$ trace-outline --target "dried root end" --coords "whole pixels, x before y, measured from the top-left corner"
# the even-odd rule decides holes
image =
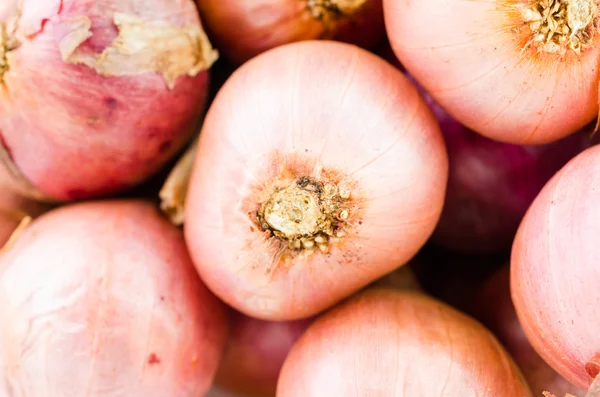
[[[160,207],[174,225],[179,226],[183,225],[184,221],[185,205],[185,200],[197,150],[197,139],[184,154],[172,170],[159,193],[159,197],[161,202]]]
[[[369,0],[307,0],[307,9],[314,18],[326,22],[334,20],[357,13],[364,5]]]
[[[526,46],[536,48],[538,52],[542,52],[563,55],[569,52],[579,55],[584,50],[592,46],[594,37],[597,33],[599,12],[599,6],[596,0],[534,0],[525,6],[521,6],[520,12],[524,24],[528,25],[532,36]]]
[[[346,181],[336,182],[320,179],[307,175],[296,178],[286,184],[275,186],[266,195],[266,199],[260,203],[255,216],[257,226],[272,237],[282,242],[288,250],[305,256],[317,252],[328,253],[331,246],[346,236],[345,229],[355,207],[351,201],[352,185]]]

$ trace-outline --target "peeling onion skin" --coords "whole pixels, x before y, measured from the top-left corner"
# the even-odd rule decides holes
[[[9,69],[4,75],[4,86],[0,85],[0,136],[10,157],[29,185],[28,189],[49,200],[79,200],[111,195],[141,183],[154,173],[188,141],[195,129],[206,100],[209,81],[208,71],[200,72],[193,77],[183,76],[176,79],[173,89],[169,89],[160,73],[144,73],[120,76],[104,75],[85,65],[63,60],[59,48],[73,30],[73,21],[87,16],[91,21],[91,37],[75,49],[77,54],[100,54],[116,40],[118,32],[113,20],[118,13],[125,13],[149,22],[162,21],[177,27],[197,30],[201,28],[198,12],[192,0],[153,0],[144,2],[144,7],[132,0],[24,0],[17,35],[21,45],[9,53]],[[9,22],[18,0],[4,0],[0,8],[0,24]],[[164,57],[173,60],[176,55],[169,54]]]
[[[396,69],[376,56],[355,46],[329,41],[306,41],[278,47],[263,54],[241,66],[226,83],[209,109],[200,137],[198,152],[187,195],[184,232],[193,259],[206,285],[228,304],[246,315],[267,320],[294,320],[315,315],[409,261],[431,235],[441,211],[447,176],[447,160],[443,140],[434,117],[413,85]],[[307,256],[298,256],[257,224],[253,218],[266,187],[284,175],[298,177],[309,173],[324,179],[327,175],[354,183],[348,201],[350,211],[342,224],[345,235],[330,245],[325,254],[318,250]]]
[[[528,397],[532,395],[513,361],[490,332],[474,320],[442,303],[420,293],[373,289],[358,295],[321,316],[296,343],[285,362],[277,388],[277,397],[305,397],[338,396],[352,397],[473,396],[503,396]]]
[[[594,146],[574,158],[547,184],[531,206],[520,227],[513,246],[511,258],[511,292],[518,316],[525,333],[535,349],[558,373],[581,389],[587,390],[593,380],[585,367],[600,351],[600,341],[597,334],[600,324],[596,309],[600,303],[598,258],[600,251],[596,239],[600,225],[600,213],[595,207],[600,196],[597,187],[600,182],[600,146]]]
[[[387,32],[394,51],[404,66],[449,114],[465,125],[488,138],[512,144],[539,144],[552,142],[579,130],[592,121],[598,113],[598,86],[600,71],[598,67],[600,34],[594,28],[592,45],[577,55],[569,50],[562,59],[558,54],[538,53],[532,48],[522,49],[531,37],[530,30],[515,12],[506,10],[511,6],[530,3],[506,0],[485,2],[455,0],[435,1],[383,0]]]
[[[369,48],[379,43],[385,36],[382,0],[366,0],[355,13],[334,19],[329,23],[312,16],[309,7],[310,0],[196,0],[206,28],[215,44],[226,57],[239,65],[267,50],[281,45],[303,40],[330,39],[350,43]],[[339,3],[352,3],[346,0]]]
[[[224,306],[201,283],[188,256],[181,231],[168,223],[153,205],[140,201],[108,201],[75,204],[51,211],[36,219],[0,258],[0,396],[71,396],[85,394],[90,397],[101,396],[196,397],[209,391],[227,336],[227,326]]]
[[[510,268],[507,264],[486,281],[474,300],[476,302],[475,317],[479,320],[493,332],[511,355],[523,373],[535,396],[541,396],[544,391],[548,391],[557,396],[564,396],[568,393],[584,396],[585,392],[576,388],[557,373],[537,354],[527,339],[517,317],[510,295]]]

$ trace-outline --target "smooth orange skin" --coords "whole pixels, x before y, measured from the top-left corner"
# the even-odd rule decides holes
[[[518,316],[525,333],[535,349],[553,368],[570,382],[586,391],[593,379],[584,367],[600,350],[598,307],[600,303],[600,269],[598,265],[600,253],[597,237],[600,232],[600,212],[597,208],[600,197],[600,146],[595,146],[579,154],[552,178],[533,203],[521,224],[514,243],[511,258],[511,292]]]
[[[353,43],[366,48],[376,45],[385,37],[382,4],[381,0],[367,0],[360,11],[354,15],[342,18],[329,27],[308,12],[308,0],[196,0],[203,19],[211,38],[222,53],[235,63],[240,64],[267,50],[281,45],[304,40],[329,39]]]
[[[224,307],[201,283],[188,256],[181,231],[173,226],[149,203],[124,200],[76,204],[51,211],[36,219],[0,259],[0,395],[39,396],[71,396],[78,395],[110,397],[197,397],[209,391],[227,336],[227,326]]]
[[[376,56],[353,45],[327,41],[306,41],[279,47],[253,59],[238,69],[219,92],[208,113],[201,133],[197,156],[186,201],[185,237],[194,263],[209,288],[230,305],[249,316],[270,320],[291,320],[311,316],[329,307],[407,262],[420,248],[431,234],[440,215],[445,192],[448,166],[444,143],[435,118],[413,85],[396,69]],[[332,168],[353,177],[359,183],[353,194],[362,196],[364,203],[350,234],[327,255],[317,253],[304,259],[298,257],[284,266],[273,265],[273,256],[264,233],[259,232],[242,205],[249,198],[251,186],[267,183],[275,171],[268,166],[270,156],[276,151],[284,156],[301,155],[317,160],[325,168]]]
[[[531,397],[532,395],[515,364],[491,333],[473,319],[421,293],[371,289],[358,295],[322,316],[312,325],[294,346],[284,364],[277,388],[277,397],[317,397],[328,396],[365,397],[459,396],[463,397],[492,396]]]
[[[522,19],[506,10],[513,0],[490,1],[435,0],[383,0],[387,31],[393,50],[405,67],[448,113],[463,124],[491,139],[514,144],[541,144],[558,140],[585,126],[598,115],[598,95],[600,46],[596,44],[577,56],[571,51],[562,59],[555,54],[542,55],[531,48],[523,51],[525,45],[531,37],[529,29],[520,25]],[[597,32],[593,42],[600,40]]]

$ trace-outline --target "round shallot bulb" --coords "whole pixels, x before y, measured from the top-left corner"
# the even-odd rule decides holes
[[[371,289],[358,295],[323,315],[313,323],[293,347],[284,364],[277,388],[277,397],[311,397],[334,396],[354,397],[471,396],[497,396],[528,397],[532,396],[516,365],[490,332],[474,320],[442,303],[417,292],[404,292],[382,289]]]
[[[389,39],[396,54],[404,66],[449,114],[464,125],[491,139],[514,144],[535,144],[548,143],[564,137],[582,128],[598,115],[600,69],[597,62],[600,57],[600,2],[596,0],[499,0],[495,1],[431,0],[384,0],[384,12]]]
[[[281,45],[304,40],[329,39],[352,43],[365,47],[372,47],[385,37],[385,28],[383,18],[382,0],[196,0],[209,35],[224,56],[239,64],[267,50]]]
[[[182,232],[165,220],[153,205],[140,201],[117,200],[69,205],[50,211],[33,221],[0,259],[0,396],[64,396],[83,395],[97,397],[108,395],[158,397],[197,397],[209,391],[227,336],[227,326],[224,307],[201,282],[187,253]]]
[[[573,157],[591,145],[587,132],[579,132],[555,142],[542,145],[513,145],[490,140],[467,129],[445,114],[440,108],[436,113],[446,141],[449,160],[449,177],[444,208],[440,220],[432,237],[432,241],[447,248],[468,253],[487,253],[509,250],[519,225],[527,210],[539,192],[552,176],[558,171]]]
[[[551,368],[535,351],[527,339],[517,317],[510,295],[510,269],[507,264],[489,278],[483,285],[474,300],[475,304],[474,315],[497,336],[499,340],[506,348],[522,371],[535,396],[542,396],[543,392],[547,391],[561,397],[568,393],[574,393],[578,396],[584,396],[584,392],[568,382]]]
[[[102,196],[121,191],[141,182],[154,173],[188,141],[195,129],[208,92],[208,69],[217,57],[204,32],[193,0],[150,0],[142,2],[127,0],[1,0],[0,10],[0,159],[10,171],[17,186],[29,195],[45,200],[76,200]]]
[[[596,241],[600,226],[600,210],[595,209],[600,197],[600,146],[594,146],[574,158],[547,184],[531,206],[520,227],[513,245],[511,260],[511,293],[518,317],[531,344],[547,363],[570,382],[586,391],[600,371],[600,339],[597,334],[600,324],[597,308],[600,304],[600,270],[598,263],[600,256],[600,247]]]
[[[246,315],[267,320],[292,320],[315,315],[409,261],[429,238],[441,213],[447,177],[447,159],[443,140],[435,118],[414,86],[396,69],[380,58],[356,46],[330,41],[304,41],[279,47],[262,54],[240,67],[225,84],[209,109],[201,134],[185,202],[185,237],[193,259],[204,281],[224,301]]]

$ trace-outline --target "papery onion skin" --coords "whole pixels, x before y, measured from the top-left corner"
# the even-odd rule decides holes
[[[7,54],[8,69],[0,80],[0,136],[4,150],[3,160],[16,164],[18,185],[30,195],[49,200],[78,200],[108,195],[122,191],[141,182],[154,173],[188,141],[194,131],[207,96],[209,77],[202,69],[211,65],[216,55],[203,35],[198,12],[192,0],[147,0],[142,8],[136,1],[106,0],[5,0],[0,7],[0,23],[8,31],[22,4],[17,31],[12,37],[18,40],[18,47]],[[153,44],[152,51],[139,55]],[[122,40],[115,40],[121,30]]]
[[[311,13],[311,4],[316,14],[318,2],[335,4],[336,0],[332,1],[308,0],[196,0],[204,22],[211,38],[224,56],[236,63],[240,64],[265,51],[281,45],[303,40],[330,39],[356,44],[365,48],[369,48],[381,41],[385,36],[382,4],[382,0],[341,0],[336,3],[356,4],[356,10],[352,14],[327,17],[319,17]]]
[[[277,390],[277,397],[302,397],[343,396],[348,397],[473,396],[483,395],[525,397],[532,396],[516,365],[490,332],[474,320],[442,303],[420,293],[373,289],[358,295],[320,317],[297,342],[284,364]]]
[[[152,204],[129,200],[94,202],[65,206],[47,213],[36,219],[0,259],[0,394],[26,396],[66,396],[71,395],[106,396],[108,390],[119,395],[157,397],[196,397],[209,391],[227,336],[227,326],[224,307],[203,285],[195,271],[185,247],[182,232],[170,224]]]
[[[475,317],[479,320],[494,333],[506,348],[522,371],[534,394],[540,396],[547,390],[557,396],[564,396],[568,393],[584,396],[585,392],[576,388],[557,373],[537,354],[527,339],[518,320],[510,295],[510,268],[507,264],[486,281],[477,295],[475,301]]]
[[[531,31],[517,11],[518,7],[535,3],[506,0],[486,2],[451,0],[443,2],[431,1],[384,0],[386,26],[393,49],[405,67],[448,113],[468,127],[491,139],[514,144],[539,144],[552,142],[579,130],[594,119],[598,113],[598,87],[600,72],[597,63],[600,56],[600,34],[593,28],[590,45],[578,54],[570,50],[564,54],[537,52],[534,46],[525,47],[532,38]]]
[[[594,146],[574,158],[547,184],[531,206],[520,227],[514,242],[511,257],[511,294],[519,319],[528,338],[535,349],[558,373],[581,389],[587,390],[596,374],[593,365],[586,367],[600,351],[600,343],[597,333],[600,326],[597,308],[600,303],[598,288],[600,281],[600,272],[597,259],[600,254],[600,249],[596,240],[600,224],[600,212],[595,209],[600,196],[597,187],[600,182],[600,147]]]
[[[269,320],[293,320],[314,315],[407,262],[430,236],[441,211],[447,175],[447,160],[442,137],[434,117],[414,87],[400,72],[376,56],[355,46],[329,41],[305,41],[279,47],[253,59],[238,69],[220,91],[208,112],[200,137],[198,152],[186,200],[185,235],[193,259],[204,281],[223,300],[246,315]],[[309,174],[322,179],[325,187],[338,184],[341,203],[349,208],[339,225],[344,235],[331,236],[325,252],[300,249],[300,255],[288,248],[287,241],[275,239],[255,221],[270,186],[284,178],[299,178]]]

